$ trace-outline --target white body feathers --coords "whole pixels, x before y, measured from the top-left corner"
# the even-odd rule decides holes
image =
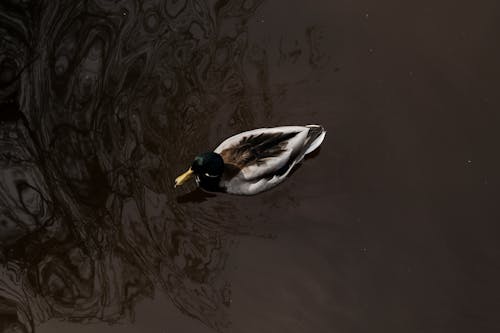
[[[237,146],[243,140],[251,136],[256,136],[260,134],[288,134],[286,133],[294,134],[294,136],[285,141],[280,143],[282,152],[275,156],[267,157],[257,163],[243,167],[237,175],[229,177],[222,177],[220,185],[225,188],[227,193],[246,195],[253,195],[269,189],[284,181],[293,167],[303,160],[304,156],[312,152],[318,148],[325,138],[326,132],[320,125],[308,125],[306,126],[286,126],[270,128],[262,128],[240,133],[229,138],[222,142],[213,152],[220,153],[227,149]]]

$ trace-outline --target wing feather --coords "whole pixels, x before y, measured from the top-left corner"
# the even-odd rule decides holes
[[[308,136],[309,128],[301,126],[282,126],[284,127],[265,128],[244,132],[229,138],[219,145],[214,151],[222,156],[226,164],[230,164],[235,166],[241,170],[241,176],[246,180],[253,180],[261,177],[272,178],[277,174],[285,174],[292,167],[296,160],[301,160],[304,153],[304,144]]]

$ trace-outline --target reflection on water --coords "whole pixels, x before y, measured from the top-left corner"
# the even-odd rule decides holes
[[[137,301],[159,290],[164,290],[179,309],[215,328],[225,327],[224,309],[231,303],[229,285],[219,277],[232,241],[230,235],[241,231],[234,220],[230,202],[222,198],[209,208],[196,207],[197,201],[207,199],[195,194],[176,198],[173,187],[173,178],[195,152],[225,131],[234,132],[252,127],[258,117],[265,117],[270,109],[265,53],[256,47],[248,53],[246,23],[262,1],[118,1],[49,1],[32,3],[12,0],[1,3],[0,45],[0,240],[2,249],[0,271],[0,331],[31,331],[40,323],[55,317],[78,322],[101,321],[113,322],[129,319]],[[256,78],[256,85],[246,82],[248,74]]]

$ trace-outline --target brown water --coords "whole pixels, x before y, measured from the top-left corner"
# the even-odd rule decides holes
[[[499,194],[500,63],[500,4],[493,0],[477,2],[453,1],[296,1],[51,1],[39,2],[4,0],[0,4],[0,332],[11,332],[379,332],[500,332],[500,297]],[[329,132],[319,154],[307,160],[283,185],[253,198],[202,194],[191,185],[174,190],[173,179],[189,165],[194,154],[213,148],[225,137],[243,130],[266,126],[321,123]]]

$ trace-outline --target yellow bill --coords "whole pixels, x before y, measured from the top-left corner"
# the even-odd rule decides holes
[[[191,168],[189,170],[179,176],[175,179],[175,183],[174,187],[180,186],[186,182],[192,177],[194,173]]]

